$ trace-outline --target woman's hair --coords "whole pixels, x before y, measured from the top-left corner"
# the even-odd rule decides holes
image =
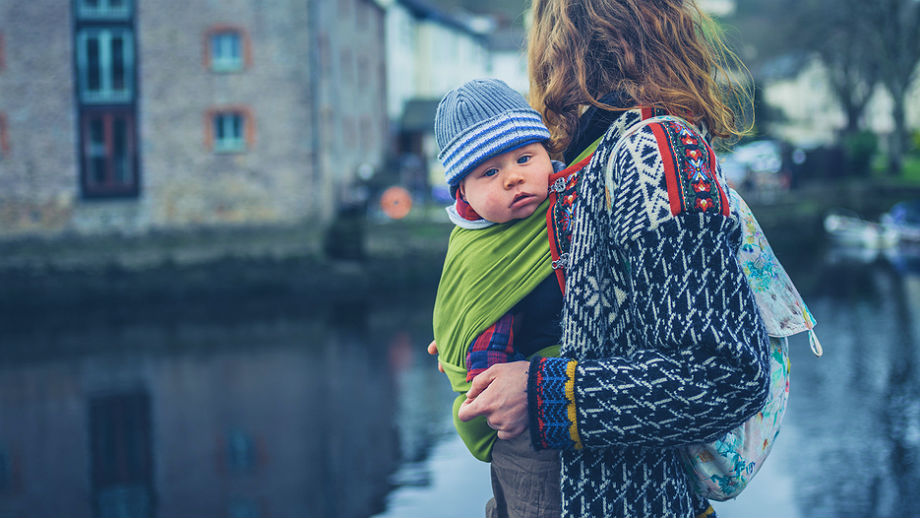
[[[569,144],[581,113],[589,104],[608,110],[623,110],[642,106],[657,107],[697,123],[703,122],[714,136],[724,138],[740,137],[746,132],[731,106],[746,111],[751,103],[751,95],[747,85],[734,78],[733,73],[747,75],[747,70],[722,41],[715,23],[697,8],[692,0],[533,0],[533,24],[529,33],[528,52],[531,104],[542,113],[552,135],[551,150],[560,152]],[[599,101],[600,97],[617,91],[630,106],[610,106]]]

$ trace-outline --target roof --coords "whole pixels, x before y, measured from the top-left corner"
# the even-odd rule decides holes
[[[472,35],[478,37],[484,36],[475,30],[467,23],[462,20],[458,17],[432,4],[425,0],[396,0],[396,2],[407,9],[418,19],[430,21],[442,24]]]

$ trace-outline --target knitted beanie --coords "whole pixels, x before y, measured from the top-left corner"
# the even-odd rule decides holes
[[[548,140],[550,135],[538,112],[529,106],[523,96],[498,79],[481,79],[471,81],[447,93],[439,103],[436,113],[434,127],[435,136],[440,150],[438,157],[445,169],[446,179],[452,193],[466,175],[484,161],[497,155],[531,143]]]

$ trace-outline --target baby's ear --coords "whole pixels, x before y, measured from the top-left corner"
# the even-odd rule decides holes
[[[465,194],[464,182],[461,182],[458,186],[457,195],[461,200],[466,201]]]

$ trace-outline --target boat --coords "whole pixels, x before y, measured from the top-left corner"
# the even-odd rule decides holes
[[[899,238],[898,234],[892,227],[864,219],[851,211],[837,209],[824,217],[824,229],[835,245],[841,246],[863,248],[874,250],[880,250],[894,247],[898,244]]]
[[[893,230],[897,234],[899,242],[906,243],[920,244],[920,200],[911,200],[897,203],[886,213],[880,218],[882,225]]]

